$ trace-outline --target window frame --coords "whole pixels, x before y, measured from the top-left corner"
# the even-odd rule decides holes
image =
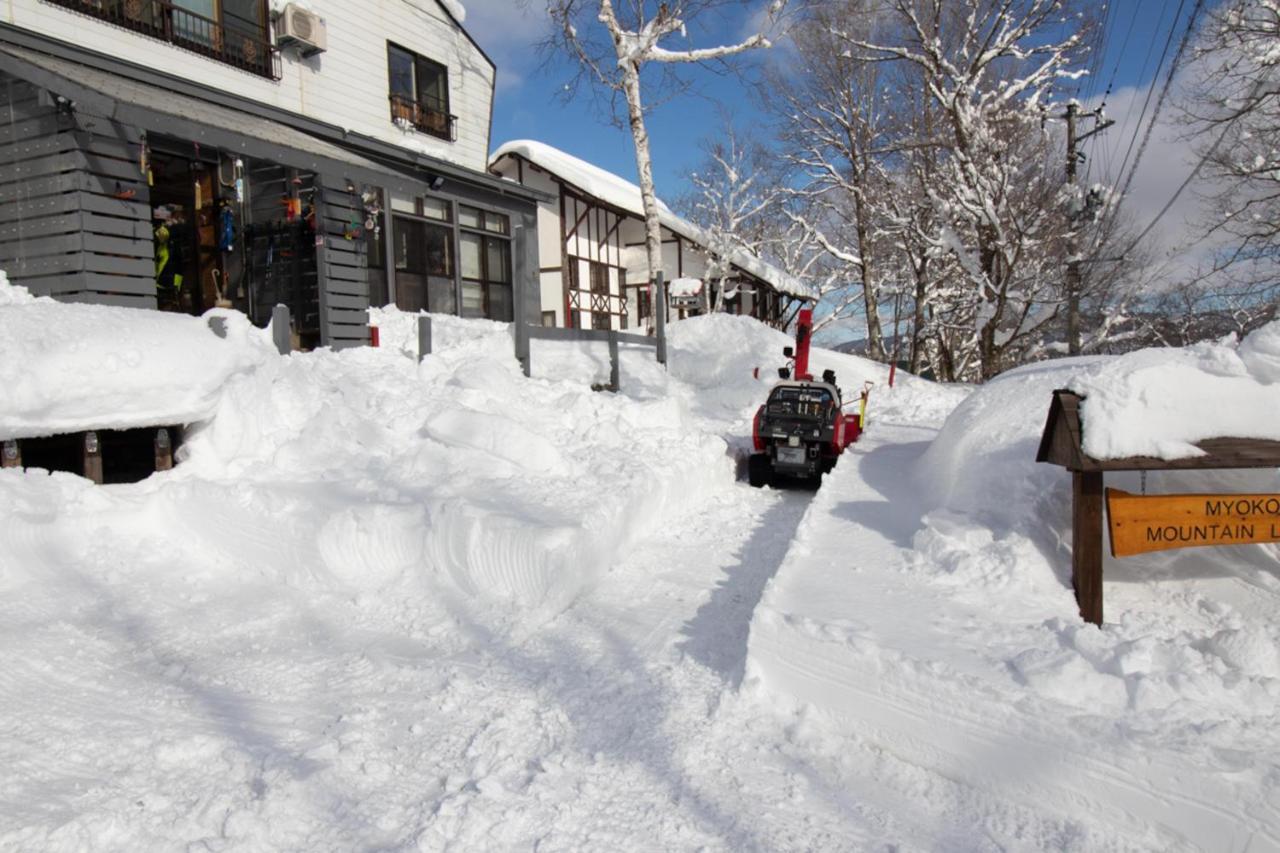
[[[509,214],[486,209],[459,201],[456,215],[459,241],[458,274],[460,287],[464,292],[468,284],[479,286],[482,296],[482,316],[503,322],[514,321],[516,292],[513,241]],[[464,275],[461,247],[464,234],[479,238],[480,279]],[[505,253],[506,281],[493,278],[489,266],[489,248],[491,243],[499,245]],[[493,317],[491,291],[495,286],[507,288],[511,317],[503,318]],[[490,230],[487,226],[490,217],[496,217],[506,222],[505,231]],[[479,213],[478,226],[464,224],[464,209]],[[462,314],[464,298],[459,300],[459,313]]]
[[[449,65],[437,61],[392,41],[387,40],[388,93],[391,119],[393,123],[405,122],[416,130],[449,142],[456,141],[456,117],[450,111]],[[394,90],[393,57],[397,51],[411,60],[412,80],[412,94],[408,97]],[[421,82],[424,68],[439,76],[441,96],[429,96],[435,103],[424,103]]]

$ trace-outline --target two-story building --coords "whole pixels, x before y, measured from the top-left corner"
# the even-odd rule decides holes
[[[652,314],[642,198],[639,187],[601,168],[539,141],[518,140],[502,144],[489,159],[491,173],[545,194],[538,208],[539,269],[542,325],[600,329],[635,329],[648,325]],[[702,313],[715,303],[722,276],[711,276],[710,234],[675,213],[659,200],[663,276],[670,285],[670,316],[682,317]],[[772,326],[785,326],[797,306],[815,299],[809,287],[751,252],[736,249],[728,259],[729,274],[724,277],[723,311],[754,317]]]
[[[505,320],[539,317],[536,192],[487,173],[495,65],[464,29],[457,0],[83,0],[10,0],[0,7],[0,269],[34,292],[63,299],[198,312],[216,305],[239,308],[264,324],[276,302],[289,305],[300,346],[353,346],[367,341],[369,302]]]

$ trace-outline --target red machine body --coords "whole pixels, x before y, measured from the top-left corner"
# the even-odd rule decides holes
[[[749,480],[753,486],[765,486],[778,475],[815,481],[833,468],[840,454],[860,437],[868,390],[862,391],[860,413],[844,412],[841,392],[832,371],[825,371],[821,381],[816,381],[808,369],[812,331],[812,309],[803,309],[798,313],[795,350],[788,346],[783,353],[794,360],[792,367],[779,370],[782,379],[771,391],[767,402],[758,408],[753,420],[753,453],[748,459]]]

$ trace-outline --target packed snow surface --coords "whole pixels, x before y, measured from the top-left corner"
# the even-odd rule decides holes
[[[1234,342],[1202,343],[1183,349],[1147,349],[1094,363],[1072,377],[1063,385],[1085,397],[1081,409],[1084,452],[1098,459],[1149,456],[1167,460],[1204,455],[1194,444],[1208,438],[1225,437],[1280,440],[1280,321],[1275,321],[1249,334],[1237,347]]]
[[[212,390],[174,469],[133,485],[94,486],[72,474],[0,469],[0,850],[1279,850],[1280,563],[1275,546],[1188,550],[1106,563],[1108,622],[1101,630],[1079,622],[1069,587],[1068,476],[1032,459],[1052,390],[1104,363],[1073,361],[1016,371],[976,391],[899,376],[890,390],[884,366],[815,348],[813,370],[834,369],[848,401],[872,381],[869,428],[819,490],[751,489],[734,478],[754,414],[788,338],[749,319],[719,315],[672,323],[668,372],[646,347],[622,347],[621,393],[591,392],[609,370],[605,348],[534,341],[532,378],[519,372],[508,325],[432,316],[433,352],[418,362],[416,315],[375,309],[382,348],[252,357]],[[148,365],[184,355],[150,313],[101,308],[116,337],[85,343],[104,353],[127,339]],[[1152,477],[1151,489],[1277,489],[1274,473],[1203,480]],[[83,307],[46,304],[48,340],[71,340]],[[40,372],[47,352],[33,336],[2,363]],[[12,287],[0,290],[0,318],[34,303]],[[197,350],[208,320],[183,320]],[[236,349],[257,354],[258,333],[246,329]]]

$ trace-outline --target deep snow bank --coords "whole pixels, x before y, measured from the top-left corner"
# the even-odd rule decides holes
[[[0,438],[35,437],[90,428],[124,428],[194,422],[208,417],[216,406],[222,387],[233,376],[252,369],[276,355],[268,334],[252,327],[239,312],[214,309],[201,318],[155,311],[59,302],[46,297],[34,298],[23,288],[10,285],[0,273]],[[217,336],[208,323],[215,318],[222,323],[226,337]]]
[[[1085,397],[1081,410],[1084,452],[1099,459],[1145,456],[1174,459],[1204,455],[1192,444],[1206,438],[1229,437],[1280,440],[1280,320],[1252,332],[1236,347],[1233,342],[1202,343],[1186,348],[1147,349],[1095,362],[1069,378],[1065,386]]]
[[[206,319],[33,299],[19,288],[5,287],[0,312],[0,349],[8,399],[2,421],[30,435],[91,426],[128,426],[151,422],[199,421],[189,432],[178,469],[136,485],[85,490],[77,477],[6,471],[0,482],[8,506],[19,498],[45,505],[43,530],[66,530],[69,547],[110,518],[109,529],[154,531],[161,552],[217,554],[231,584],[255,579],[330,595],[398,595],[449,621],[440,601],[467,602],[512,630],[526,630],[560,609],[594,582],[631,543],[679,513],[691,512],[714,491],[733,487],[733,465],[717,423],[692,411],[697,393],[667,376],[645,351],[624,355],[624,394],[593,393],[589,387],[606,348],[536,348],[534,379],[520,375],[508,324],[433,316],[433,354],[420,364],[416,358],[417,318],[391,309],[372,312],[383,333],[383,348],[276,355],[267,337],[234,312],[216,312],[230,332],[225,340],[210,332]],[[0,580],[7,587],[37,580],[20,561],[5,565]],[[92,379],[89,366],[106,366],[109,380]]]
[[[359,585],[380,588],[405,582],[392,563],[446,582],[470,597],[511,601],[547,614],[558,611],[608,568],[613,557],[672,513],[683,511],[730,482],[733,470],[723,442],[692,423],[679,399],[639,401],[623,395],[597,394],[578,382],[524,379],[510,353],[510,336],[481,321],[474,335],[418,364],[394,350],[365,349],[285,358],[231,384],[214,419],[187,442],[184,469],[189,475],[217,482],[315,484],[318,493],[341,491],[339,501],[311,495],[321,562],[339,575],[363,574]],[[409,516],[388,546],[385,514]],[[388,549],[413,559],[382,559]]]

